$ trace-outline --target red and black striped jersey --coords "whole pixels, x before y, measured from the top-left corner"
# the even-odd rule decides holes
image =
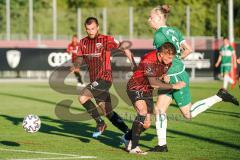
[[[111,67],[110,58],[111,49],[113,49],[118,48],[119,44],[119,42],[112,37],[110,36],[98,34],[97,38],[91,39],[88,37],[86,37],[80,40],[79,45],[78,52],[78,56],[82,56],[84,60],[88,66],[88,69],[90,77],[90,82],[92,82],[96,80],[101,79],[108,81],[112,81],[112,71]]]
[[[75,44],[72,42],[68,44],[67,51],[69,53],[76,55],[78,50],[78,45],[80,44],[76,43],[78,44]]]
[[[152,92],[153,88],[151,86],[149,82],[148,77],[160,77],[167,73],[167,71],[171,65],[172,64],[167,65],[160,62],[157,58],[156,50],[155,50],[148,53],[143,57],[142,58],[137,69],[133,74],[133,75],[130,79],[127,85],[127,89],[130,90],[134,90],[146,92]]]
[[[69,43],[67,48],[67,52],[72,55],[72,62],[74,62],[77,57],[78,47],[79,47],[79,43],[75,44],[72,42],[70,43]]]

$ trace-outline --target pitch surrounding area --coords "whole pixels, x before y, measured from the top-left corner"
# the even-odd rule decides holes
[[[95,131],[95,123],[93,120],[78,122],[69,122],[61,120],[55,115],[55,107],[58,102],[65,99],[69,99],[74,100],[72,112],[76,114],[85,110],[78,104],[76,96],[61,94],[49,88],[48,83],[0,83],[0,159],[29,159],[33,160],[38,159],[85,159],[85,158],[105,160],[109,159],[170,159],[209,160],[216,159],[239,159],[240,155],[240,107],[232,105],[228,103],[219,103],[207,111],[191,121],[187,121],[182,118],[179,110],[173,103],[168,112],[168,130],[167,137],[169,152],[165,153],[150,153],[145,156],[135,155],[131,155],[124,151],[123,147],[120,143],[121,132],[114,128],[112,124],[107,120],[108,127],[102,136],[96,139],[91,137],[93,131]],[[191,90],[193,101],[207,97],[216,93],[222,82],[212,82],[208,83],[191,83]],[[40,131],[34,134],[27,133],[23,130],[22,125],[23,117],[28,114],[36,114],[41,118],[42,124]],[[151,147],[155,146],[157,142],[155,131],[155,124],[153,121],[151,128],[142,134],[140,146],[143,150],[147,150]],[[122,115],[130,128],[135,114],[134,109],[125,103],[123,100],[119,99],[118,105],[115,110]],[[237,86],[234,90],[229,91],[240,100],[240,91]],[[113,96],[119,97],[112,87]]]

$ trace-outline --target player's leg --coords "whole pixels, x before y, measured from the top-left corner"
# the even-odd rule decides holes
[[[106,124],[105,124],[103,119],[101,118],[97,108],[95,104],[91,101],[91,98],[93,98],[93,96],[91,88],[91,84],[90,84],[82,90],[81,91],[79,97],[79,101],[92,117],[96,122],[97,124],[97,130],[101,132],[103,132],[105,130],[106,126]]]
[[[142,132],[146,129],[150,127],[150,120],[149,116],[147,119],[147,113],[148,115],[147,109],[147,105],[145,101],[146,100],[137,100],[134,105],[135,109],[137,112],[137,116],[136,116],[134,121],[132,125],[132,142],[131,151],[130,149],[129,153],[138,154],[146,154],[146,152],[141,151],[141,150],[138,145],[139,145],[140,136]]]
[[[186,119],[190,119],[195,117],[199,114],[203,112],[215,104],[222,101],[230,102],[234,104],[238,105],[238,101],[224,89],[220,89],[218,93],[215,95],[202,100],[198,101],[193,104],[191,104],[191,96],[189,86],[189,77],[186,71],[176,77],[176,79],[178,79],[178,81],[184,81],[186,84],[187,85],[183,88],[179,90],[174,91],[173,93],[173,97],[180,109],[183,115]],[[221,68],[221,72],[223,72],[223,68]]]
[[[180,106],[180,109],[183,115],[186,119],[190,119],[195,117],[201,113],[205,111],[211,107],[215,104],[222,101],[222,99],[216,95],[212,96],[208,98],[195,102],[194,104],[190,103],[184,106]]]
[[[168,108],[168,107],[172,101],[172,97],[167,94],[160,94],[157,99],[157,102],[155,107],[156,121],[156,129],[158,141],[158,145],[157,145],[153,148],[148,151],[157,152],[166,152],[168,151],[167,146],[166,138],[167,124],[167,116],[166,112]]]
[[[227,89],[228,85],[228,83],[234,84],[232,83],[234,83],[233,79],[229,76],[229,74],[231,70],[231,66],[221,66],[221,71],[223,75],[223,82],[224,80],[223,87],[225,89]]]
[[[229,102],[236,105],[240,105],[239,104],[238,100],[224,89],[220,89],[217,94],[202,100],[198,101],[193,104],[192,104],[190,112],[191,112],[191,117],[195,117],[199,114],[203,112],[211,107],[215,104],[222,101],[227,102]]]
[[[234,97],[229,94],[226,90],[220,89],[218,93],[215,95],[202,100],[198,101],[193,104],[191,104],[191,96],[189,86],[189,77],[187,73],[185,72],[178,76],[178,79],[185,82],[186,84],[187,85],[183,88],[179,90],[174,91],[173,93],[173,97],[180,109],[183,115],[186,119],[190,119],[195,117],[199,114],[203,112],[215,104],[222,101],[222,100],[234,103],[238,103]]]
[[[137,112],[137,116],[134,121],[132,125],[132,127],[130,131],[122,137],[122,141],[124,142],[127,151],[130,151],[130,153],[142,154],[146,154],[146,152],[142,152],[140,148],[138,146],[140,135],[140,134],[148,128],[150,127],[151,123],[150,115],[153,113],[153,103],[152,94],[150,93],[145,93],[141,91],[134,91],[128,90],[127,93],[134,107]]]
[[[78,83],[78,85],[81,84],[83,84],[82,78],[80,72],[81,71],[74,71],[74,74],[77,79]],[[75,63],[77,59],[77,56],[74,54],[72,54],[72,63]]]
[[[113,110],[112,104],[111,101],[110,94],[108,93],[104,93],[101,97],[101,99],[105,99],[103,100],[98,102],[98,104],[100,107],[103,113],[109,120],[112,124],[124,133],[126,134],[129,130],[128,126],[125,123],[121,117],[114,111]],[[106,95],[106,99],[105,97]]]
[[[82,78],[80,72],[81,71],[75,71],[74,73],[78,81],[78,83],[83,84]]]
[[[111,86],[111,82],[108,82],[103,80],[99,80],[98,82],[97,80],[97,84],[94,88],[94,97],[103,114],[104,115],[110,120],[112,124],[124,133],[126,133],[129,131],[128,127],[123,120],[113,109],[110,96],[109,90]]]
[[[188,72],[183,72],[183,73],[177,76],[178,81],[184,81],[186,84],[187,85],[183,88],[179,90],[174,91],[173,93],[173,97],[177,105],[179,106],[181,111],[183,115],[186,119],[190,119],[203,112],[209,108],[214,104],[218,102],[222,101],[222,100],[219,96],[215,95],[211,97],[207,98],[197,102],[192,105],[191,102],[191,97],[189,85],[189,77],[187,73]]]

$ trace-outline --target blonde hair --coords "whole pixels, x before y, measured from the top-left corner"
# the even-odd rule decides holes
[[[163,15],[165,19],[167,18],[168,14],[170,11],[170,6],[168,5],[160,5],[162,6],[158,6],[154,8],[153,8],[151,12],[153,12],[158,15],[161,16]]]

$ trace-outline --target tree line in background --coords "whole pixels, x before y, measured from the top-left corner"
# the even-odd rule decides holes
[[[190,13],[191,17],[190,19],[191,27],[190,36],[216,36],[217,32],[217,3],[221,4],[221,36],[227,36],[228,32],[228,0],[150,0],[135,0],[131,1],[127,0],[57,0],[58,35],[71,35],[77,32],[77,22],[76,18],[77,8],[81,8],[82,18],[82,23],[87,16],[97,16],[102,24],[102,8],[107,7],[107,30],[108,34],[117,35],[129,35],[129,26],[128,7],[134,7],[134,37],[148,37],[152,36],[153,30],[149,27],[147,22],[150,10],[155,6],[165,4],[169,4],[171,7],[168,23],[169,25],[178,27],[185,35],[186,31],[186,6],[190,6]],[[51,35],[52,33],[52,0],[33,0],[33,6],[34,34]],[[11,20],[11,34],[23,34],[27,36],[28,32],[28,0],[10,0]],[[236,40],[240,38],[240,0],[234,0],[234,31]],[[6,31],[6,17],[5,0],[0,0],[0,34],[3,35]],[[83,26],[81,31],[84,31]]]

